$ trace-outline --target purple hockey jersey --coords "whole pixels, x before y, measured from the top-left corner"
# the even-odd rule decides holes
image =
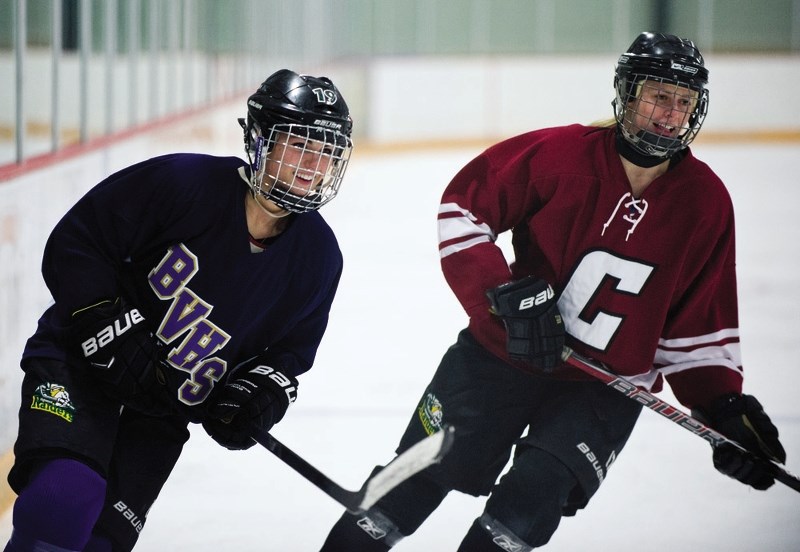
[[[292,216],[285,230],[261,253],[252,253],[245,213],[245,196],[250,192],[244,177],[246,163],[238,158],[191,154],[172,154],[140,162],[106,178],[77,202],[57,224],[46,245],[41,270],[55,303],[42,315],[36,333],[29,339],[22,358],[43,357],[68,360],[63,335],[74,311],[103,299],[123,296],[143,313],[152,331],[164,344],[175,376],[187,379],[175,398],[188,407],[200,406],[225,380],[233,366],[262,352],[273,366],[295,377],[311,368],[325,328],[342,269],[342,254],[331,228],[316,211]]]

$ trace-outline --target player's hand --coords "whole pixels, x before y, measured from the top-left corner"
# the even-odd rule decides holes
[[[487,291],[492,313],[501,318],[505,326],[507,334],[507,351],[511,359],[526,361],[536,368],[549,373],[561,363],[561,356],[565,341],[565,328],[552,287],[543,280],[530,276],[523,279],[507,283]]]
[[[708,422],[710,426],[749,451],[744,452],[730,445],[721,445],[714,448],[713,457],[714,466],[718,471],[758,490],[765,490],[774,484],[774,478],[769,472],[763,459],[767,459],[785,463],[786,453],[778,438],[778,430],[764,411],[759,401],[751,395],[733,393],[717,398],[708,408],[696,410],[697,417]]]
[[[104,300],[96,304],[73,313],[69,333],[72,344],[78,356],[85,359],[90,369],[99,381],[106,394],[129,407],[149,415],[163,415],[171,412],[165,389],[158,379],[156,367],[159,361],[161,348],[159,342],[150,332],[139,310],[129,305],[121,297],[111,300]]]
[[[255,357],[236,367],[216,396],[212,396],[212,402],[208,409],[208,417],[203,423],[204,430],[218,443],[231,450],[243,450],[255,445],[252,435],[252,426],[268,431],[282,419],[289,406],[296,398],[298,383],[295,378],[288,376],[264,363],[260,357]]]

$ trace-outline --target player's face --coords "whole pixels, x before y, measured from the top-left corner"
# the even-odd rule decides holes
[[[277,132],[274,145],[268,154],[265,167],[265,179],[270,179],[277,187],[287,190],[293,195],[303,197],[316,189],[327,175],[333,161],[331,157],[333,148],[331,144],[298,135],[285,132]]]
[[[635,134],[642,130],[655,134],[672,138],[677,138],[687,129],[689,120],[697,105],[698,93],[684,86],[652,80],[644,80],[641,84],[641,89],[639,94],[626,111],[625,123],[629,125],[628,130]]]

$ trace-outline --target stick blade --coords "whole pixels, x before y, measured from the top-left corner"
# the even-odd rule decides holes
[[[446,425],[440,430],[417,443],[394,459],[374,476],[367,481],[362,489],[363,497],[358,507],[357,511],[364,511],[368,509],[389,492],[404,481],[426,468],[440,461],[449,452],[454,440],[454,427]]]

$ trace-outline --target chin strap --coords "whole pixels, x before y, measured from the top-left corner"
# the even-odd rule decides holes
[[[618,152],[623,158],[640,167],[645,168],[649,168],[657,165],[668,159],[670,161],[669,168],[672,168],[686,156],[687,149],[685,148],[678,151],[671,156],[662,158],[644,154],[634,149],[632,145],[626,140],[619,129],[616,130],[616,144]]]
[[[272,218],[283,218],[291,214],[291,212],[285,209],[280,213],[273,213],[267,210],[265,206],[259,201],[259,194],[254,190],[251,178],[246,167],[239,167],[238,172],[241,179],[247,184],[250,189],[250,192],[254,200],[259,207],[263,211]]]
[[[616,136],[616,145],[618,152],[621,156],[635,165],[645,168],[653,167],[662,163],[669,158],[665,157],[658,157],[644,154],[634,149],[632,145],[624,138],[621,131],[617,127]]]
[[[251,193],[253,198],[262,211],[270,217],[276,219],[283,218],[293,213],[283,208],[280,213],[272,213],[263,205],[259,199],[260,197],[264,197],[251,188]]]

